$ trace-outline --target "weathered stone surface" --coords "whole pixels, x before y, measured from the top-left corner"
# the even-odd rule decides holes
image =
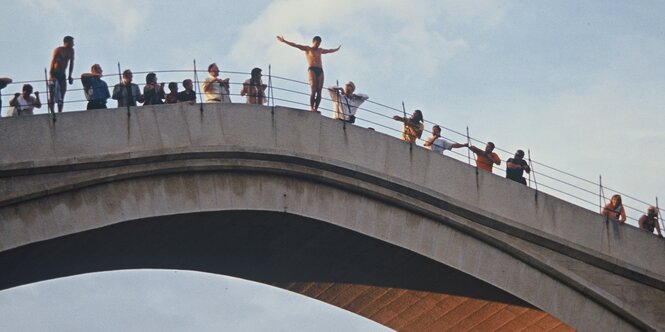
[[[535,198],[535,191],[491,174],[476,174],[472,167],[364,128],[348,125],[300,110],[242,105],[206,105],[201,113],[197,106],[169,105],[133,109],[129,118],[124,110],[104,110],[62,114],[54,124],[48,116],[1,119],[0,162],[0,270],[0,288],[72,274],[123,268],[180,268],[232,275],[275,285],[326,301],[399,330],[560,330],[563,322],[581,330],[662,330],[665,307],[665,255],[643,255],[647,252],[664,252],[663,242],[636,229],[606,224],[599,215],[542,193]]]

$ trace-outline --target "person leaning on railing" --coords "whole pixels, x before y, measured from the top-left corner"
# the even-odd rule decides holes
[[[123,72],[122,77],[122,82],[114,86],[112,97],[113,99],[118,101],[118,107],[132,106],[136,106],[138,102],[143,103],[144,99],[137,84],[132,83],[133,73],[128,69]]]
[[[32,85],[28,84],[24,84],[22,89],[22,93],[16,93],[12,99],[9,104],[15,108],[9,112],[7,116],[16,116],[33,115],[33,108],[41,108],[41,102],[39,96],[39,92],[35,90],[35,97],[31,96],[33,89]]]
[[[457,148],[468,147],[468,144],[454,143],[447,140],[441,137],[441,129],[439,125],[434,125],[432,128],[432,136],[423,142],[423,146],[429,149],[434,152],[439,153],[443,155],[445,150],[452,150],[453,148]]]
[[[99,64],[94,64],[91,68],[91,72],[82,74],[81,77],[81,81],[84,88],[84,94],[88,103],[86,108],[87,110],[98,109],[107,109],[106,102],[110,96],[107,83],[101,79],[103,71]]]
[[[196,94],[194,90],[193,89],[193,81],[190,79],[185,79],[182,83],[185,90],[177,93],[177,101],[178,103],[185,102],[191,104],[195,104],[196,100]]]
[[[253,68],[251,72],[251,77],[243,82],[243,85],[240,91],[240,96],[246,96],[246,104],[257,104],[262,105],[267,103],[267,100],[265,92],[267,85],[263,83],[261,79],[262,75],[262,70],[259,68]]]
[[[424,118],[422,112],[419,110],[415,110],[410,118],[405,117],[401,117],[397,115],[393,116],[393,119],[404,123],[402,134],[402,140],[412,143],[416,143],[416,139],[420,139],[424,130]]]
[[[658,213],[657,208],[653,206],[649,206],[646,215],[642,215],[639,220],[639,227],[644,230],[648,231],[649,233],[653,234],[654,229],[656,230],[659,237],[663,238],[661,231],[658,219]]]
[[[476,164],[477,168],[487,172],[492,173],[493,168],[493,164],[500,165],[501,161],[500,157],[495,153],[493,152],[495,148],[495,144],[492,142],[488,142],[484,150],[474,146],[470,146],[469,149],[476,154]]]
[[[334,105],[334,113],[333,115],[335,119],[339,119],[350,123],[354,123],[356,118],[355,115],[358,109],[369,97],[368,95],[360,93],[355,93],[356,86],[352,81],[348,81],[343,88],[335,86],[327,87]]]
[[[609,203],[605,205],[601,212],[601,215],[605,216],[608,220],[612,220],[616,221],[620,224],[624,224],[626,220],[625,210],[623,206],[621,196],[615,193],[611,198]]]

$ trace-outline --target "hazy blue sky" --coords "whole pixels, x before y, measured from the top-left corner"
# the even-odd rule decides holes
[[[399,109],[404,100],[407,110],[422,109],[426,119],[463,133],[468,125],[473,138],[484,141],[490,140],[511,153],[499,152],[504,161],[518,148],[531,150],[532,159],[596,182],[602,173],[604,185],[652,203],[657,195],[665,202],[665,178],[661,172],[665,159],[665,39],[665,1],[451,1],[447,0],[417,1],[342,0],[330,1],[285,0],[277,1],[127,1],[24,0],[6,4],[0,15],[4,33],[0,76],[10,76],[16,81],[42,79],[53,48],[60,45],[65,34],[75,36],[76,48],[75,76],[88,71],[93,62],[103,65],[109,86],[117,83],[117,63],[136,72],[172,69],[191,69],[194,58],[200,71],[216,61],[222,70],[248,72],[254,67],[271,68],[274,75],[306,81],[306,62],[302,52],[275,41],[276,34],[298,43],[309,44],[314,34],[323,37],[323,47],[330,48],[342,45],[340,52],[323,56],[327,85],[354,80],[358,91],[368,94],[373,101]],[[56,281],[48,285],[29,286],[23,291],[33,298],[10,291],[0,292],[0,326],[17,323],[3,312],[18,310],[12,303],[19,303],[31,310],[29,302],[51,301],[72,283]],[[398,135],[399,123],[360,110],[359,117],[384,125],[377,129]],[[170,273],[131,274],[145,284],[149,277],[175,283]],[[73,285],[92,281],[111,283],[120,273],[102,277],[81,276]],[[161,81],[191,79],[191,73],[157,74]],[[561,176],[547,168],[535,166],[538,179],[547,185],[547,176]],[[212,279],[233,289],[255,286],[226,279]],[[307,97],[275,91],[276,96],[307,103]],[[396,113],[368,103],[371,110],[390,117]],[[592,193],[599,192],[596,185],[573,181]],[[599,201],[593,194],[573,192],[590,202]],[[67,100],[83,99],[81,91],[70,91]],[[152,322],[159,322],[162,311],[152,308],[145,309],[156,315]],[[311,308],[295,299],[287,299],[296,308]],[[224,74],[237,83],[248,75]],[[458,141],[466,140],[444,129],[444,135]],[[178,272],[185,279],[211,278]],[[646,207],[629,199],[627,203],[641,211]],[[70,104],[65,111],[83,108],[83,104]],[[2,94],[17,92],[18,86],[9,86]],[[135,75],[135,82],[144,83],[144,74]],[[274,302],[256,302],[267,310]],[[33,303],[45,312],[56,309]],[[639,212],[628,210],[629,217],[639,217]],[[37,83],[37,89],[43,91],[43,83]],[[256,292],[271,292],[257,287]],[[177,291],[187,294],[186,287]],[[71,89],[80,88],[79,81]],[[307,86],[295,85],[303,91]],[[370,126],[361,120],[358,125]]]

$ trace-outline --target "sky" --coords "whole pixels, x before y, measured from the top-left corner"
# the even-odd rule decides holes
[[[534,171],[540,190],[598,211],[601,175],[605,201],[617,191],[623,194],[630,218],[638,218],[658,196],[665,203],[665,178],[660,171],[665,161],[665,38],[664,1],[553,1],[428,0],[410,1],[347,0],[205,1],[186,2],[179,1],[24,0],[10,3],[0,14],[4,45],[0,63],[0,75],[19,81],[42,80],[53,49],[61,44],[65,35],[75,36],[75,78],[98,62],[104,68],[109,86],[118,83],[118,66],[134,70],[136,83],[143,83],[146,71],[158,71],[159,81],[180,81],[194,76],[191,72],[159,73],[164,70],[192,70],[195,62],[201,80],[209,63],[216,62],[234,84],[244,81],[252,67],[261,67],[265,76],[270,71],[276,104],[307,109],[307,85],[278,78],[306,81],[306,61],[302,52],[275,41],[278,34],[299,44],[309,44],[314,35],[322,36],[324,48],[342,47],[338,52],[322,57],[327,85],[354,80],[358,91],[371,97],[359,112],[357,124],[399,136],[400,124],[389,119],[404,107],[408,112],[421,108],[429,129],[434,122],[444,127],[443,136],[464,143],[467,126],[476,146],[493,140],[503,161],[519,149],[528,151],[534,163]],[[91,275],[36,285],[0,292],[0,325],[13,324],[2,311],[17,310],[11,303],[26,303],[21,292],[48,298],[58,296],[64,288],[84,282],[105,282],[127,272],[118,272],[108,276]],[[255,287],[257,293],[274,291],[242,281],[216,276],[217,282],[229,284],[229,289]],[[69,101],[84,99],[77,81],[65,97]],[[4,106],[21,85],[14,85],[2,90]],[[464,148],[449,156],[466,162],[468,154]],[[172,278],[172,272],[152,272],[148,278]],[[66,104],[65,111],[84,109],[84,102]],[[177,272],[180,278],[199,280],[200,274]],[[299,296],[282,300],[302,308]],[[322,101],[323,116],[329,116],[330,101]],[[267,313],[274,304],[257,302]],[[35,82],[36,90],[43,91],[44,82]],[[144,273],[131,275],[142,280]],[[571,177],[553,169],[576,175]],[[355,330],[367,330],[365,324]],[[243,102],[236,95],[233,102]]]

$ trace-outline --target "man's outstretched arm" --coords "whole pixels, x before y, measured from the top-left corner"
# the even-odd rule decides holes
[[[323,49],[321,50],[322,54],[334,53],[334,52],[338,51],[341,47],[341,46],[340,44],[337,48],[333,49]]]
[[[284,36],[276,36],[277,40],[288,45],[299,49],[303,51],[305,51],[309,48],[307,46],[294,43],[287,40],[282,37]]]

